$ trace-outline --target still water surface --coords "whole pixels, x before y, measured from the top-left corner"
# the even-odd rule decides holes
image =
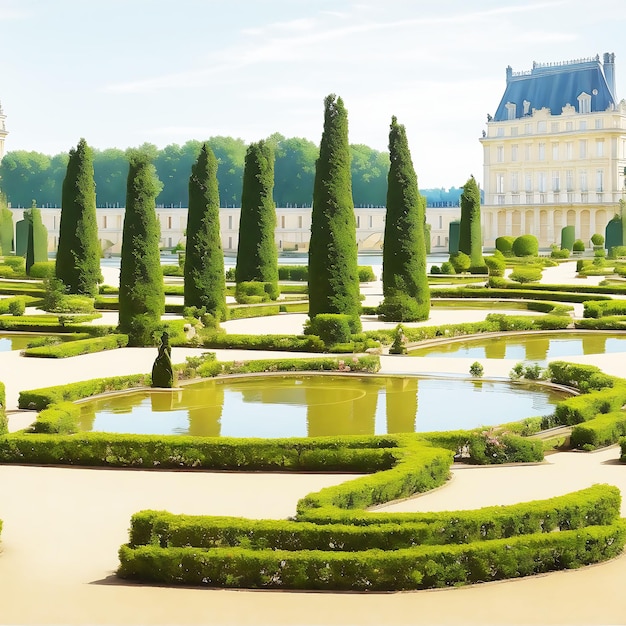
[[[86,430],[126,433],[195,435],[200,436],[260,437],[264,438],[374,434],[438,431],[492,425],[553,413],[553,407],[564,395],[546,387],[517,385],[503,382],[407,377],[292,376],[233,380],[208,380],[174,390],[140,391],[102,398],[82,404],[81,428]]]
[[[614,334],[584,331],[579,333],[567,333],[520,335],[506,335],[497,337],[465,339],[418,348],[411,350],[410,355],[422,357],[455,357],[509,359],[520,361],[530,361],[545,365],[548,358],[558,358],[572,356],[626,352],[626,333]]]

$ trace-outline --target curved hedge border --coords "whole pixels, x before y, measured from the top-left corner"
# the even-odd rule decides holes
[[[409,548],[418,545],[440,545],[502,539],[521,534],[547,533],[613,523],[620,515],[620,490],[611,485],[595,485],[576,492],[544,500],[505,506],[495,506],[472,510],[447,511],[434,513],[383,513],[343,510],[339,516],[317,517],[313,523],[300,516],[295,520],[253,520],[237,517],[217,517],[198,515],[177,515],[164,511],[143,511],[132,515],[128,545],[133,548],[143,545],[157,545],[163,548],[192,546],[200,548],[241,547],[256,549],[358,551],[378,548],[389,550]]]
[[[166,512],[146,511],[135,514],[131,521],[130,542],[120,548],[118,576],[168,584],[186,584],[225,587],[351,590],[359,591],[421,589],[489,581],[575,567],[608,559],[620,553],[626,541],[626,521],[619,519],[621,497],[617,488],[606,485],[596,485],[588,489],[547,500],[471,511],[387,514],[345,511],[342,523],[331,521],[321,525],[304,521],[261,520],[175,515]]]

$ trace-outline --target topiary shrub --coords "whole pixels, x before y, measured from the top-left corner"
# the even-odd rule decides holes
[[[430,269],[430,274],[433,275],[439,275],[442,273],[440,267],[436,265],[432,265]]]
[[[513,244],[516,238],[512,236],[501,236],[495,239],[495,248],[505,256],[513,256]]]
[[[599,247],[603,247],[605,242],[605,239],[603,235],[599,233],[596,233],[591,236],[591,241],[594,247],[596,246]]]
[[[261,302],[268,301],[270,296],[265,287],[266,283],[257,281],[244,281],[236,284],[235,297],[238,304],[255,304]]]
[[[26,276],[25,258],[21,256],[5,256],[3,259],[3,264],[7,265],[12,268],[15,274],[22,276]]]
[[[573,246],[575,239],[575,229],[573,225],[569,225],[562,228],[561,233],[561,249],[568,249],[571,251],[573,250]]]
[[[580,253],[584,252],[585,248],[585,244],[584,243],[581,239],[578,239],[574,241],[573,246],[573,251],[579,253]]]
[[[405,294],[398,293],[391,297],[386,297],[377,310],[378,315],[383,319],[387,321],[405,322],[420,321],[425,319],[423,313],[423,306],[415,299]]]
[[[448,275],[452,275],[456,273],[455,269],[453,265],[450,261],[446,261],[442,263],[441,268],[441,274]]]
[[[358,266],[358,275],[360,283],[367,282],[372,282],[376,280],[375,274],[371,266]]]
[[[470,256],[460,251],[451,255],[450,256],[450,262],[454,268],[455,273],[461,273],[466,272],[470,269],[471,261]]]
[[[352,316],[345,314],[319,314],[312,319],[307,320],[304,330],[304,335],[317,335],[327,345],[332,345],[338,343],[348,343],[351,339],[351,322]]]
[[[570,250],[566,248],[562,249],[555,244],[551,244],[551,258],[556,259],[564,259],[569,258],[570,254]]]
[[[485,263],[488,269],[489,276],[496,277],[500,277],[504,276],[504,272],[506,267],[506,263],[503,259],[495,256],[485,257]]]
[[[482,377],[484,373],[484,369],[482,365],[477,361],[475,361],[470,367],[469,372],[472,377]]]
[[[23,298],[15,298],[10,301],[8,305],[8,311],[11,315],[16,317],[24,315],[25,309],[25,302]]]
[[[32,278],[51,278],[55,276],[55,261],[46,261],[44,262],[39,262],[35,263],[30,267],[29,276]]]
[[[609,253],[608,258],[613,259],[621,258],[626,256],[626,246],[614,246],[609,249]]]
[[[527,283],[536,282],[540,280],[542,275],[542,270],[538,267],[526,266],[524,267],[520,267],[514,270],[509,276],[510,279],[514,281],[522,284]]]
[[[517,257],[537,256],[539,248],[537,238],[533,235],[522,235],[514,240],[512,247],[513,254]]]

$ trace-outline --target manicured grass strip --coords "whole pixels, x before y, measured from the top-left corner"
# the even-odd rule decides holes
[[[527,284],[523,290],[515,286],[508,288],[481,288],[477,287],[457,288],[437,288],[431,289],[431,298],[469,298],[522,299],[547,300],[561,302],[579,303],[590,300],[607,300],[611,298],[603,293],[614,293],[610,291],[606,292],[574,292],[574,290],[564,291],[556,289],[547,290],[535,289]]]

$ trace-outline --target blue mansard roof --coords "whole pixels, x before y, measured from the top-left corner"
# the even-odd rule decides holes
[[[505,121],[509,118],[506,103],[516,104],[515,118],[523,118],[525,113],[524,101],[528,102],[526,115],[532,114],[532,109],[549,108],[552,115],[560,115],[566,105],[572,105],[578,112],[579,106],[578,98],[583,92],[591,96],[591,112],[604,111],[616,104],[615,100],[612,63],[607,69],[611,74],[607,77],[598,56],[595,59],[554,64],[535,64],[530,72],[513,73],[510,67],[507,68],[507,86],[494,117],[494,121]]]

